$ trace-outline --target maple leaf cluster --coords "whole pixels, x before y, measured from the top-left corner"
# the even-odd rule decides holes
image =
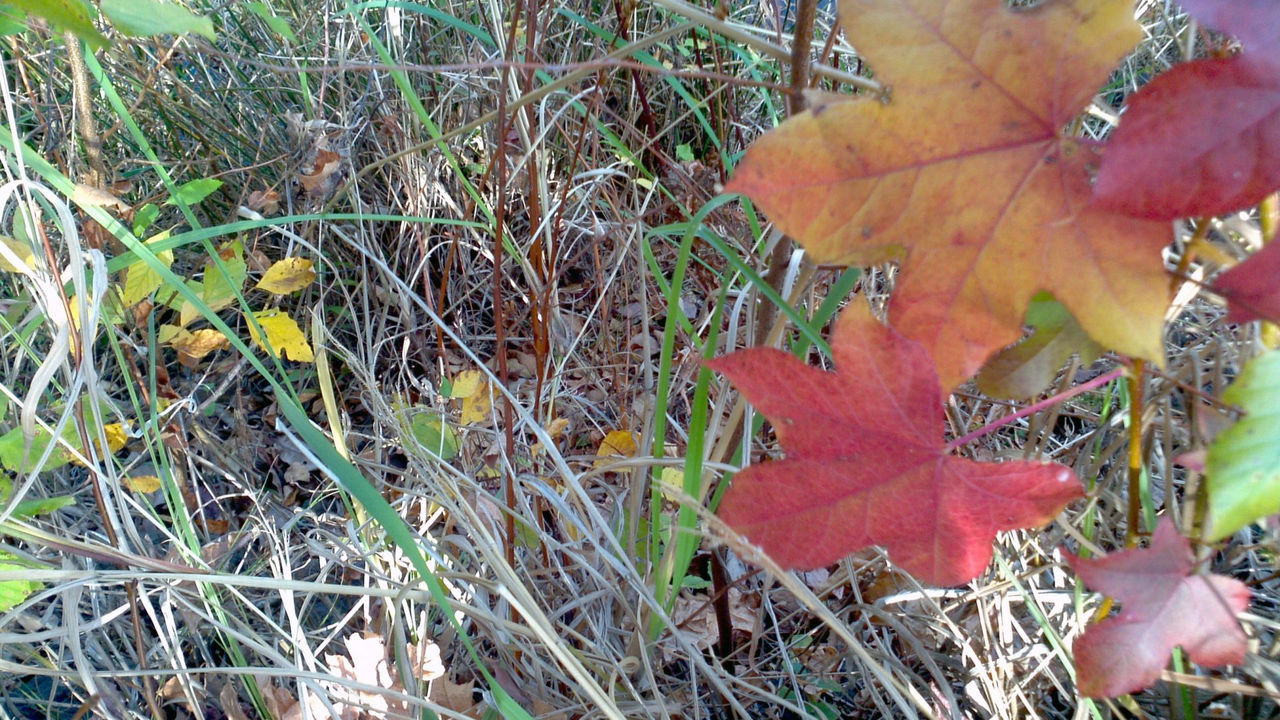
[[[825,96],[760,139],[743,158],[726,190],[747,195],[818,264],[859,265],[896,261],[900,268],[885,327],[861,303],[844,311],[831,340],[835,372],[822,371],[776,349],[753,348],[711,361],[770,421],[787,458],[750,466],[738,474],[718,510],[725,521],[787,568],[818,568],[866,545],[882,545],[895,563],[929,584],[966,583],[987,568],[996,532],[1043,525],[1083,492],[1070,470],[1050,462],[979,463],[947,454],[942,422],[942,398],[1020,336],[1031,299],[1051,295],[1079,324],[1078,344],[1162,363],[1168,279],[1162,256],[1174,218],[1220,214],[1253,206],[1280,187],[1280,8],[1273,0],[1184,0],[1185,7],[1206,25],[1236,35],[1245,51],[1178,65],[1135,94],[1108,144],[1076,137],[1074,119],[1142,35],[1130,0],[1057,0],[1021,11],[997,0],[840,0],[843,32],[886,90],[879,99]],[[1134,691],[1154,681],[1177,644],[1205,666],[1242,662],[1246,639],[1234,616],[1248,606],[1248,589],[1228,577],[1193,575],[1189,543],[1166,521],[1147,550],[1127,550],[1099,560],[1069,559],[1084,581],[1124,602],[1122,613],[1088,630],[1075,647],[1082,693],[1105,696]],[[1232,302],[1232,319],[1280,318],[1280,250],[1273,245],[1221,277],[1215,288]],[[1019,387],[1006,368],[996,375],[1006,387]]]

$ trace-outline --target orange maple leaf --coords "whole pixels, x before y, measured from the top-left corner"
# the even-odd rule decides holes
[[[1162,361],[1161,325],[1168,298],[1160,248],[1168,243],[1170,225],[1113,214],[1090,206],[1091,180],[1102,148],[1064,130],[1141,35],[1130,0],[1057,0],[1029,10],[1010,10],[1002,0],[842,0],[840,7],[845,33],[888,89],[887,99],[825,100],[764,136],[747,152],[727,190],[748,194],[783,231],[798,239],[818,264],[872,264],[895,259],[902,264],[889,317],[897,329],[924,345],[936,363],[942,388],[949,390],[973,374],[994,351],[1018,339],[1029,299],[1039,290],[1052,292],[1095,340],[1122,353]]]

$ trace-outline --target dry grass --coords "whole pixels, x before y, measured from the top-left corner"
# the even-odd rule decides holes
[[[699,368],[699,357],[755,343],[763,261],[778,238],[732,202],[701,215],[740,150],[782,114],[789,33],[765,3],[737,8],[726,21],[677,1],[547,5],[512,27],[513,6],[498,1],[365,6],[326,1],[272,6],[293,32],[289,40],[243,4],[209,6],[220,30],[216,47],[195,39],[125,40],[97,57],[121,104],[96,94],[91,116],[104,141],[104,166],[133,210],[167,196],[158,167],[180,182],[217,176],[227,184],[188,219],[166,206],[156,227],[210,228],[211,245],[190,241],[176,249],[175,273],[199,272],[213,247],[240,236],[252,260],[302,256],[315,260],[319,282],[279,303],[306,327],[322,363],[254,366],[233,349],[186,367],[155,339],[157,319],[81,325],[86,352],[58,346],[57,320],[29,301],[39,284],[4,274],[3,431],[16,426],[25,407],[52,425],[77,402],[98,403],[137,431],[117,456],[14,479],[27,498],[75,495],[78,504],[32,520],[4,545],[44,587],[0,619],[0,710],[13,717],[72,717],[80,709],[111,717],[269,717],[298,700],[320,716],[343,701],[379,719],[429,709],[445,717],[498,717],[497,687],[532,715],[545,718],[1040,717],[1180,716],[1186,706],[1216,717],[1272,717],[1276,711],[1274,532],[1241,534],[1214,566],[1249,581],[1257,596],[1248,629],[1259,642],[1246,667],[1159,686],[1128,706],[1077,702],[1068,648],[1095,605],[1060,562],[1063,542],[1106,550],[1124,545],[1126,402],[1117,385],[1009,427],[972,450],[978,455],[1048,457],[1075,467],[1095,492],[1044,532],[1002,536],[992,569],[965,589],[925,589],[869,551],[818,573],[784,574],[729,540],[705,511],[736,458],[742,408],[728,387]],[[1187,389],[1218,391],[1255,349],[1251,332],[1226,326],[1215,304],[1196,298],[1171,325],[1170,366],[1148,384],[1150,509],[1185,514],[1196,483],[1172,460],[1201,441],[1214,410]],[[9,177],[85,177],[71,75],[60,40],[44,33],[7,39],[8,100],[24,142],[54,168],[5,166]],[[1136,79],[1171,56],[1185,21],[1170,4],[1144,3],[1151,34],[1093,113],[1104,120]],[[347,461],[406,521],[450,605],[442,608],[383,516],[353,499]],[[59,262],[83,279],[95,248],[112,257],[124,249],[82,217],[58,233]],[[464,424],[447,388],[461,371],[485,370],[497,390],[486,418]],[[811,319],[840,281],[837,273],[798,266],[784,276],[792,306]],[[948,414],[958,435],[1010,411],[970,390],[954,396]],[[343,671],[350,635],[380,638],[390,664],[381,676]],[[415,418],[442,418],[458,432],[458,454],[447,458],[413,432]],[[851,77],[854,55],[838,41],[816,75],[829,90]],[[635,457],[600,464],[596,448],[615,429],[635,433]],[[329,435],[329,455],[286,416],[291,401]],[[666,593],[682,538],[691,554],[685,587]],[[419,655],[430,642],[440,649],[443,675],[426,681]],[[127,491],[122,479],[152,473],[166,485],[150,495]],[[49,389],[26,398],[44,357],[56,372]],[[866,294],[883,293],[891,278],[876,270],[859,283]],[[252,209],[251,192],[278,192],[280,210]],[[1220,228],[1224,248],[1251,232],[1248,223]],[[814,56],[825,46],[833,18],[820,11]],[[676,469],[685,489],[659,487],[662,469]],[[757,460],[776,449],[755,437],[746,451]],[[245,319],[229,309],[219,316],[245,337]],[[245,228],[231,223],[262,216],[291,218]],[[1068,368],[1062,387],[1097,369]],[[717,619],[730,623],[731,637],[717,644]]]

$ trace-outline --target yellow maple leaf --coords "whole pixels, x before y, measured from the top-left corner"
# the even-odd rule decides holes
[[[274,263],[266,272],[256,287],[271,293],[280,295],[292,293],[302,289],[314,282],[316,277],[312,261],[304,258],[290,257]]]
[[[596,454],[597,458],[594,463],[593,467],[598,468],[609,465],[615,462],[617,457],[633,457],[637,453],[638,447],[636,436],[632,432],[623,430],[615,430],[608,433],[601,442]]]
[[[299,362],[314,362],[314,353],[297,323],[287,313],[277,309],[266,309],[253,312],[253,317],[261,327],[271,347],[277,352],[283,353],[288,359]],[[256,327],[250,322],[249,329],[252,340],[265,351],[271,353]]]
[[[215,350],[229,348],[230,344],[229,339],[217,329],[207,328],[194,331],[188,331],[181,329],[168,340],[168,344],[176,350],[196,360],[201,359]]]

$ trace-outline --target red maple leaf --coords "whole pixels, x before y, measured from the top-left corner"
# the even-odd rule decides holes
[[[934,359],[942,387],[948,390],[972,375],[992,353],[1020,338],[1026,308],[1036,291],[1050,290],[1092,338],[1108,348],[1158,361],[1163,358],[1162,325],[1168,297],[1160,249],[1170,241],[1169,225],[1112,213],[1092,206],[1092,174],[1100,160],[1099,146],[1063,132],[1142,35],[1129,0],[1060,0],[1012,11],[1003,0],[842,0],[840,7],[845,35],[891,92],[887,98],[821,102],[765,135],[746,154],[727,189],[748,194],[780,229],[796,238],[816,264],[869,264],[893,260],[902,263],[890,311],[891,324],[924,345]]]
[[[1149,219],[1170,220],[1178,218],[1217,215],[1253,206],[1280,187],[1280,50],[1276,50],[1280,29],[1280,4],[1272,0],[1187,0],[1183,5],[1208,26],[1235,34],[1244,43],[1244,53],[1234,57],[1205,59],[1181,64],[1154,79],[1130,99],[1120,124],[1109,143],[1095,188],[1099,206]]]
[[[1220,575],[1194,575],[1191,549],[1188,540],[1179,534],[1171,519],[1165,518],[1156,529],[1149,548],[1126,550],[1097,559],[1082,559],[1067,552],[1068,563],[1090,588],[1110,595],[1122,604],[1121,613],[1088,628],[1074,644],[1078,688],[1088,697],[1110,697],[1137,691],[1154,683],[1167,663],[1174,646],[1182,646],[1192,661],[1208,667],[1243,663],[1247,639],[1235,616],[1249,606],[1250,590],[1240,581]]]
[[[808,366],[789,354],[770,348],[752,348],[707,362],[711,368],[724,374],[772,423],[787,458],[750,466],[737,474],[718,511],[723,519],[786,568],[818,568],[868,545],[883,545],[896,565],[934,586],[962,584],[981,574],[991,559],[991,543],[998,531],[1043,525],[1083,491],[1071,471],[1062,465],[1024,461],[981,463],[946,454],[943,439],[943,405],[934,368],[924,347],[881,323],[859,302],[844,311],[831,338],[837,373]]]
[[[1280,324],[1280,241],[1273,241],[1239,265],[1221,274],[1214,283],[1214,290],[1230,301],[1229,321],[1240,323],[1263,318]]]

